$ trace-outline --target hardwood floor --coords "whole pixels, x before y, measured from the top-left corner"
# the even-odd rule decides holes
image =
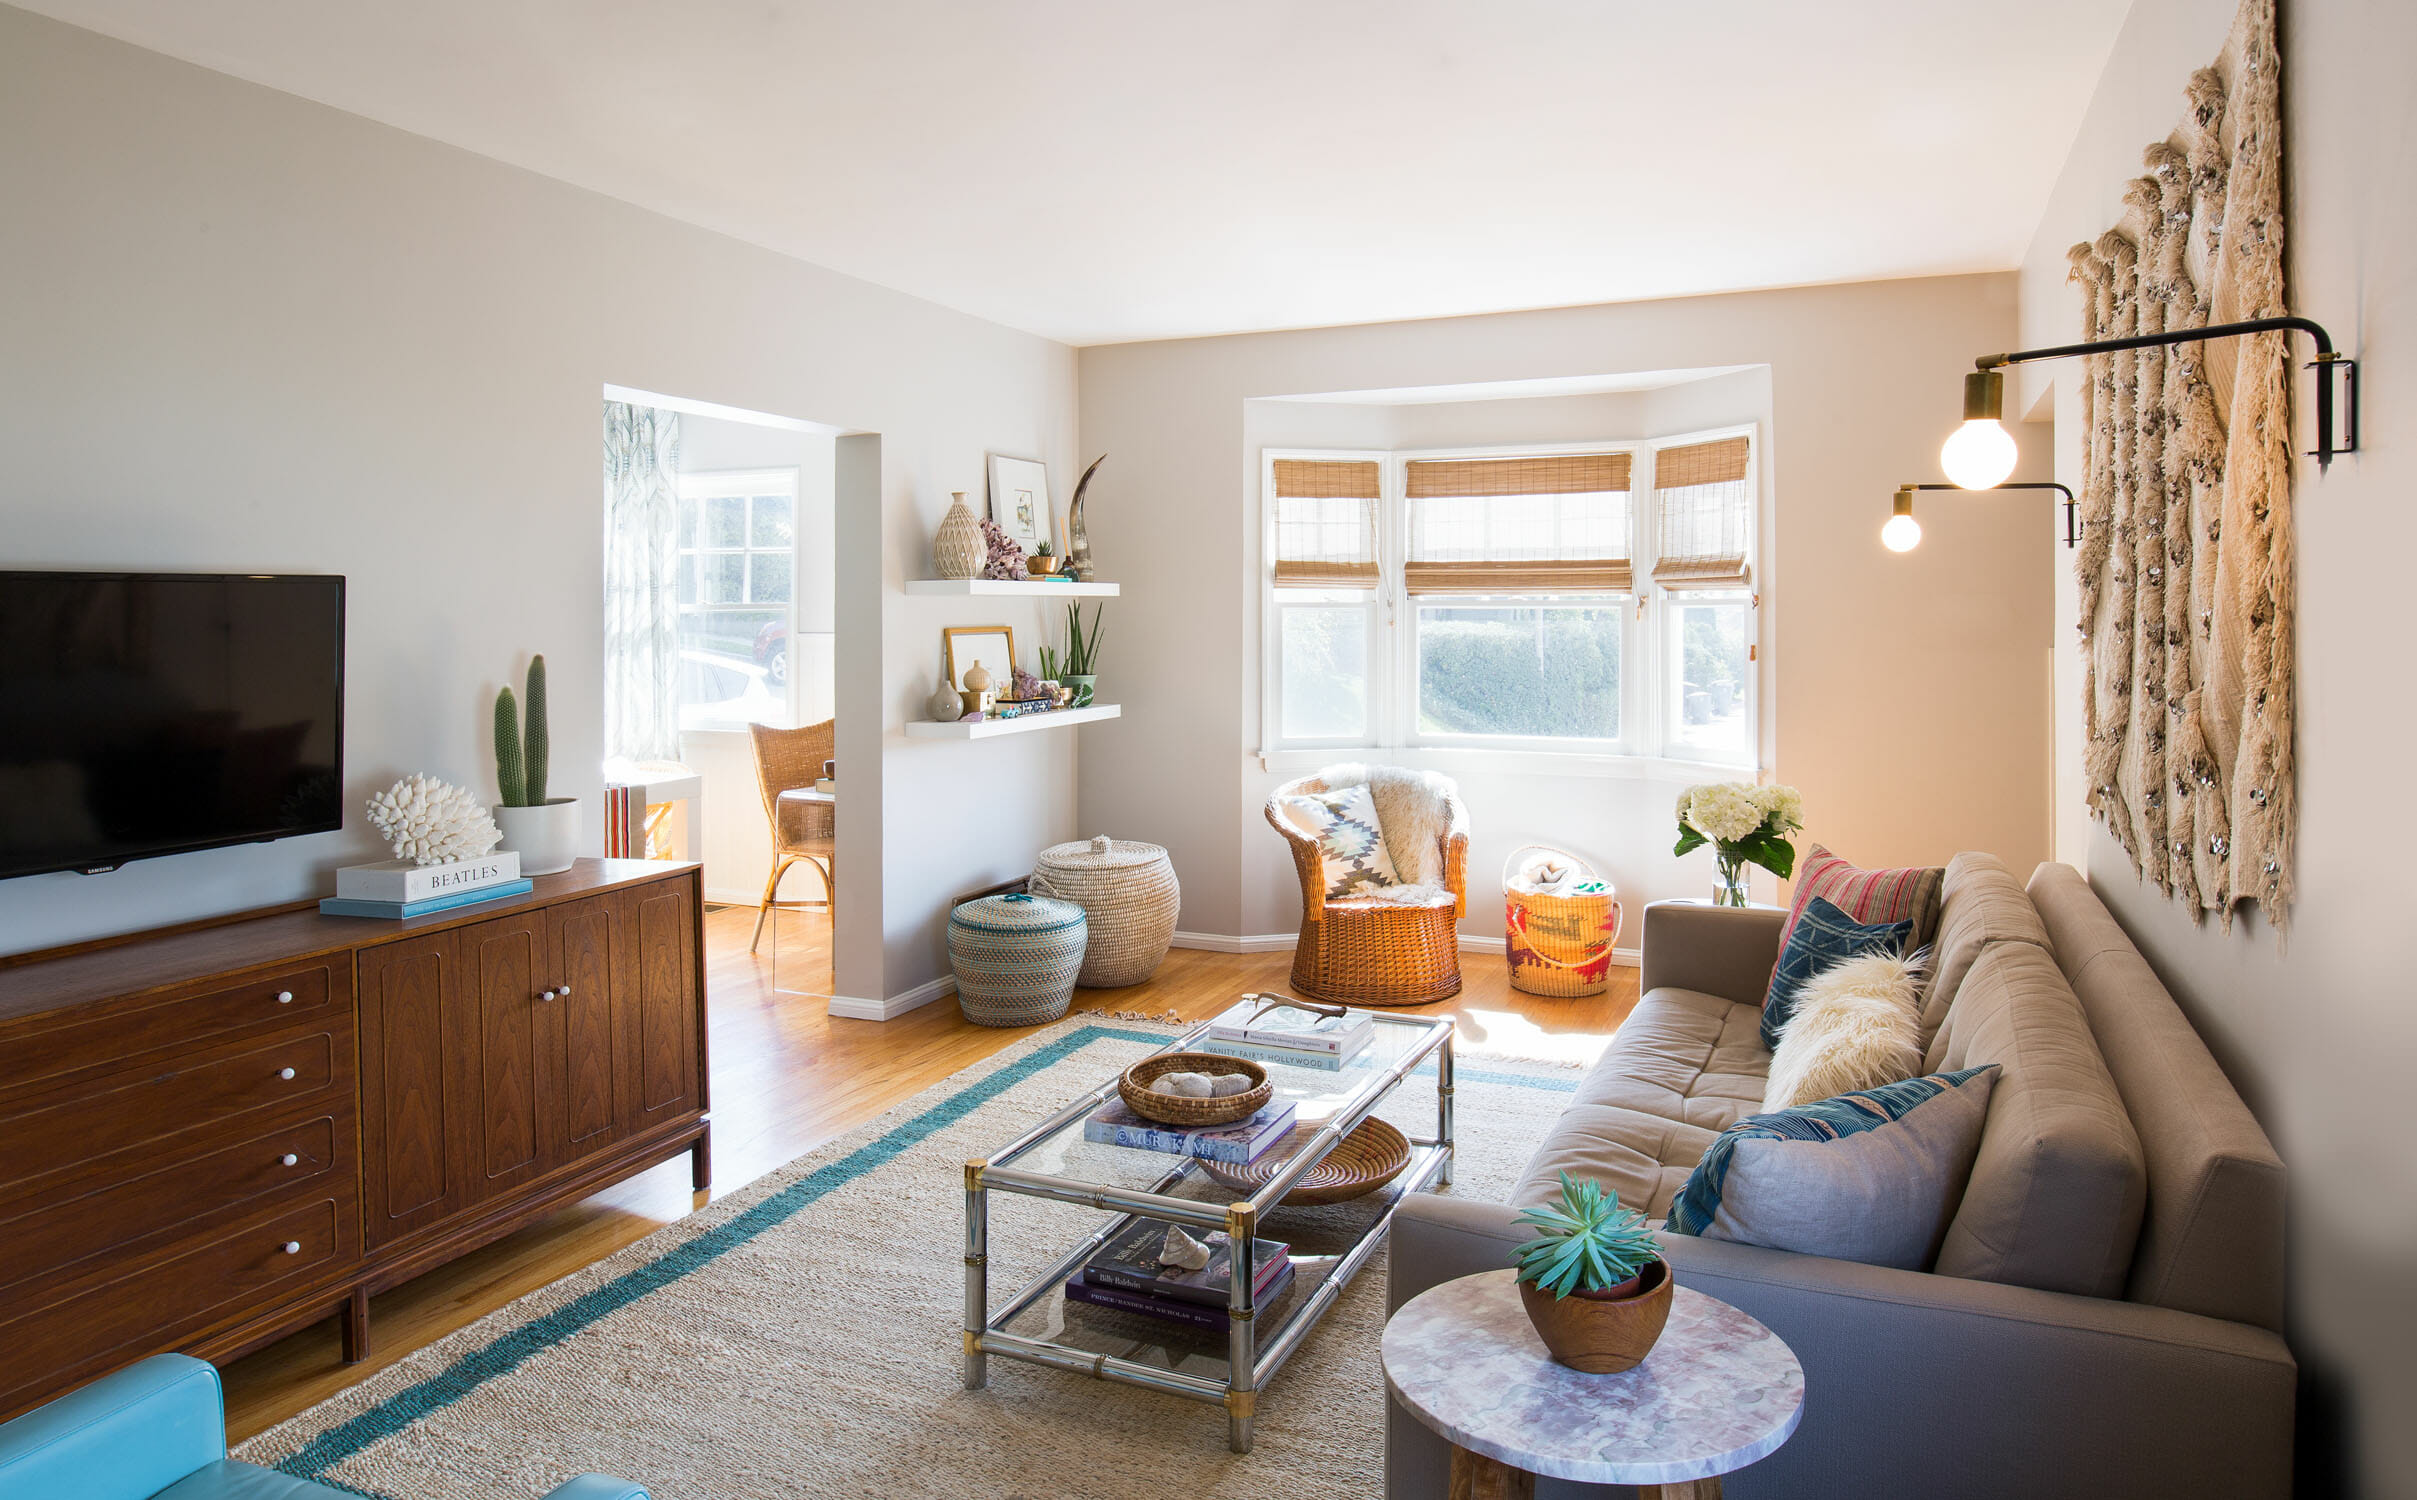
[[[693,1193],[684,1155],[372,1300],[370,1358],[356,1365],[342,1364],[334,1322],[307,1329],[228,1364],[224,1372],[230,1440],[240,1442],[524,1295],[623,1248],[702,1204],[752,1181],[1029,1033],[977,1027],[946,999],[885,1023],[831,1018],[819,1000],[775,992],[770,930],[760,956],[747,952],[756,910],[729,906],[709,911],[706,926],[714,1181],[709,1193]],[[1577,1000],[1542,999],[1513,991],[1499,956],[1463,953],[1463,993],[1433,1010],[1459,1017],[1466,1048],[1509,1055],[1591,1062],[1636,1003],[1636,970],[1614,967],[1608,994]],[[1228,955],[1176,949],[1149,983],[1125,989],[1076,992],[1076,1011],[1135,1011],[1189,1021],[1213,1016],[1244,991],[1287,989],[1290,954]],[[786,990],[828,962],[827,921],[785,916],[779,984]]]

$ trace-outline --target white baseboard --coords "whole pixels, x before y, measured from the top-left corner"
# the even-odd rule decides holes
[[[1296,944],[1299,936],[1294,932],[1241,935],[1206,934],[1177,931],[1170,942],[1172,947],[1231,954],[1249,954],[1290,951]]]
[[[761,887],[753,889],[727,888],[708,886],[703,890],[703,899],[709,904],[738,906],[757,908],[761,901]]]
[[[834,1017],[880,1021],[890,1020],[955,993],[954,976],[943,976],[885,1000],[833,995],[829,1000],[828,1013]]]

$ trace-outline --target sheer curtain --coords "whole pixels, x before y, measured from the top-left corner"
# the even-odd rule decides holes
[[[678,581],[675,573],[679,423],[676,412],[610,401],[604,405],[605,510],[605,756],[640,761],[677,761],[679,748],[676,690]]]

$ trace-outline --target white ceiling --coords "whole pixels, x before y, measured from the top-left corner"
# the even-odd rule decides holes
[[[1374,321],[2015,266],[2130,3],[2126,0],[1054,0],[16,0],[39,12],[474,151],[1006,324],[1078,343]]]

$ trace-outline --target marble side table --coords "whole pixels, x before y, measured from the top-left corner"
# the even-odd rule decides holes
[[[1798,1426],[1804,1393],[1802,1368],[1786,1344],[1755,1318],[1723,1302],[1679,1284],[1664,1333],[1642,1365],[1620,1374],[1589,1375],[1552,1362],[1526,1315],[1510,1268],[1452,1280],[1420,1294],[1391,1317],[1381,1339],[1387,1389],[1412,1415],[1452,1443],[1451,1500],[1526,1500],[1538,1474],[1587,1483],[1637,1485],[1647,1500],[1719,1500],[1722,1476],[1776,1451]]]

